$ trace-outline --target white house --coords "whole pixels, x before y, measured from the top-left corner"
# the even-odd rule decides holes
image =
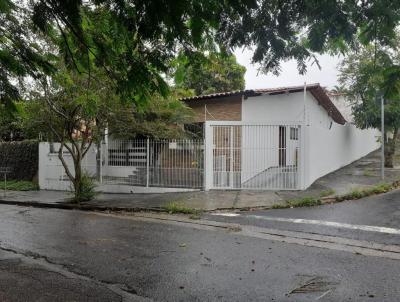
[[[106,139],[101,145],[101,150],[92,149],[85,160],[85,168],[88,173],[97,174],[100,183],[99,190],[106,192],[160,192],[196,189],[245,189],[268,190],[299,190],[307,188],[317,179],[364,156],[378,148],[379,132],[373,129],[363,130],[357,128],[352,122],[350,107],[342,97],[337,96],[331,99],[325,90],[318,83],[312,85],[226,92],[186,98],[182,100],[195,111],[195,123],[184,126],[199,135],[199,140],[157,141],[150,140],[120,141]],[[48,142],[40,145],[39,184],[42,189],[67,189],[70,185],[56,154],[51,152]]]
[[[305,86],[300,86],[226,92],[188,98],[184,100],[196,113],[196,122],[205,127],[206,151],[206,176],[205,185],[206,189],[226,188],[241,189],[306,189],[317,179],[366,155],[379,147],[378,138],[380,133],[374,129],[360,130],[352,123],[350,107],[343,98],[331,99],[325,90],[318,83]]]

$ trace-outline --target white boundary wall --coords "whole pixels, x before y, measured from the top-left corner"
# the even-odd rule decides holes
[[[365,156],[380,147],[379,136],[380,138],[380,132],[374,129],[369,129],[363,130],[358,128],[352,124],[341,125],[333,122],[330,127],[319,125],[312,125],[304,128],[306,132],[305,161],[305,185],[304,189],[308,187],[319,178],[351,163]]]
[[[58,151],[61,143],[53,143],[53,148],[54,152],[50,152],[50,143],[46,142],[41,142],[39,145],[39,188],[46,190],[52,190],[71,191],[71,184],[62,164],[58,156]],[[95,175],[96,171],[96,152],[95,148],[91,148],[86,155],[82,163],[83,168],[89,175]],[[72,174],[74,173],[72,158],[66,149],[63,156]]]

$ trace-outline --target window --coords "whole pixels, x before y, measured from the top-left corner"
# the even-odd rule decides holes
[[[298,131],[299,129],[295,127],[290,127],[290,139],[293,140],[298,140]]]

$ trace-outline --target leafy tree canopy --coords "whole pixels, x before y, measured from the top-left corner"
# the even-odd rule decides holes
[[[279,73],[281,60],[297,59],[299,72],[305,72],[307,60],[312,59],[314,54],[327,51],[344,52],[356,46],[357,42],[367,44],[373,40],[385,46],[392,38],[400,17],[400,2],[389,0],[356,1],[350,0],[335,1],[329,0],[295,0],[291,1],[273,0],[232,0],[228,1],[212,0],[184,0],[174,1],[152,0],[70,0],[66,1],[48,0],[32,0],[27,7],[18,6],[16,0],[0,0],[0,54],[2,100],[16,97],[17,87],[12,80],[28,75],[33,76],[51,72],[51,55],[63,55],[68,65],[77,69],[82,73],[89,73],[95,66],[103,68],[111,80],[116,91],[127,99],[139,104],[143,103],[157,91],[163,95],[167,94],[168,88],[162,75],[168,71],[169,61],[182,49],[195,51],[222,46],[226,49],[241,47],[250,47],[254,49],[253,62],[260,63],[261,70]],[[60,52],[45,47],[48,38],[57,45]]]
[[[128,103],[116,104],[110,108],[110,114],[108,126],[109,133],[113,138],[126,139],[148,138],[161,139],[172,139],[183,138],[187,135],[181,125],[191,122],[193,117],[193,111],[181,102],[177,100],[176,93],[172,93],[172,95],[166,98],[155,95],[146,107],[140,111],[133,105]]]
[[[370,45],[350,54],[350,55],[341,62],[339,80],[347,96],[352,102],[353,115],[356,124],[362,128],[375,128],[379,129],[381,125],[381,97],[385,97],[385,106],[384,104],[385,117],[384,121],[386,131],[392,132],[393,137],[389,138],[385,136],[385,166],[389,167],[393,167],[393,157],[395,150],[397,134],[400,127],[400,90],[395,89],[399,84],[399,79],[396,74],[400,61],[400,54],[397,48],[378,48],[377,45]]]
[[[384,94],[385,100],[385,125],[387,129],[392,131],[400,126],[400,94],[393,91],[389,92],[387,88],[388,84],[387,71],[394,67],[400,63],[400,53],[395,49],[390,48],[382,49],[378,49],[374,46],[370,45],[348,55],[341,63],[339,69],[340,73],[339,77],[339,81],[343,87],[347,97],[352,101],[353,107],[353,113],[356,124],[362,128],[379,128],[381,123],[380,110],[380,95]]]
[[[183,89],[192,90],[196,95],[227,91],[240,90],[244,89],[245,85],[244,75],[246,71],[246,68],[237,63],[234,55],[221,52],[212,52],[205,55],[189,56],[182,53],[177,58],[175,62],[174,79],[177,87]]]
[[[44,48],[40,41],[44,41],[43,37],[33,31],[33,23],[31,19],[32,13],[28,8],[24,8],[10,0],[0,0],[0,103],[4,104],[8,107],[2,109],[15,109],[13,102],[20,98],[21,84],[26,77],[33,79],[38,79],[44,73],[50,73],[55,70],[51,63],[52,56]]]

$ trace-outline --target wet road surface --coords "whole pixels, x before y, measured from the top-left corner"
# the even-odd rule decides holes
[[[0,210],[0,265],[1,284],[13,283],[15,288],[0,285],[0,297],[9,298],[1,301],[30,301],[30,292],[36,289],[35,280],[41,284],[40,295],[50,292],[59,299],[42,301],[70,301],[68,294],[68,283],[82,280],[81,295],[75,297],[75,301],[90,301],[93,294],[108,301],[138,301],[142,298],[158,301],[396,301],[400,294],[400,260],[371,256],[366,256],[351,252],[282,242],[254,236],[239,229],[201,224],[203,220],[175,223],[166,219],[143,220],[138,217],[110,215],[64,210],[30,208],[1,205]],[[237,217],[207,216],[208,220],[240,220],[263,224],[278,229],[277,222],[255,218]],[[321,219],[323,210],[313,207],[296,213],[310,219]],[[294,212],[280,210],[242,214],[267,215],[275,217],[292,217]],[[21,278],[12,271],[22,265],[27,267],[26,282],[14,283]],[[47,280],[34,272],[37,267],[50,271]],[[52,271],[57,269],[60,276],[59,284],[50,282]],[[283,223],[282,229],[308,227],[307,225]],[[6,265],[11,253],[18,265]],[[396,227],[389,218],[381,224]],[[61,289],[56,285],[64,283],[66,289]],[[307,216],[305,210],[316,212]],[[360,219],[356,223],[368,223]],[[41,263],[29,263],[40,259]],[[25,288],[24,283],[32,285]],[[68,281],[62,281],[68,275]]]
[[[341,237],[360,240],[364,240],[386,244],[400,245],[400,189],[389,193],[373,196],[357,200],[319,206],[288,209],[279,209],[259,211],[241,212],[227,212],[205,215],[205,219],[271,228],[283,230],[296,231]]]

